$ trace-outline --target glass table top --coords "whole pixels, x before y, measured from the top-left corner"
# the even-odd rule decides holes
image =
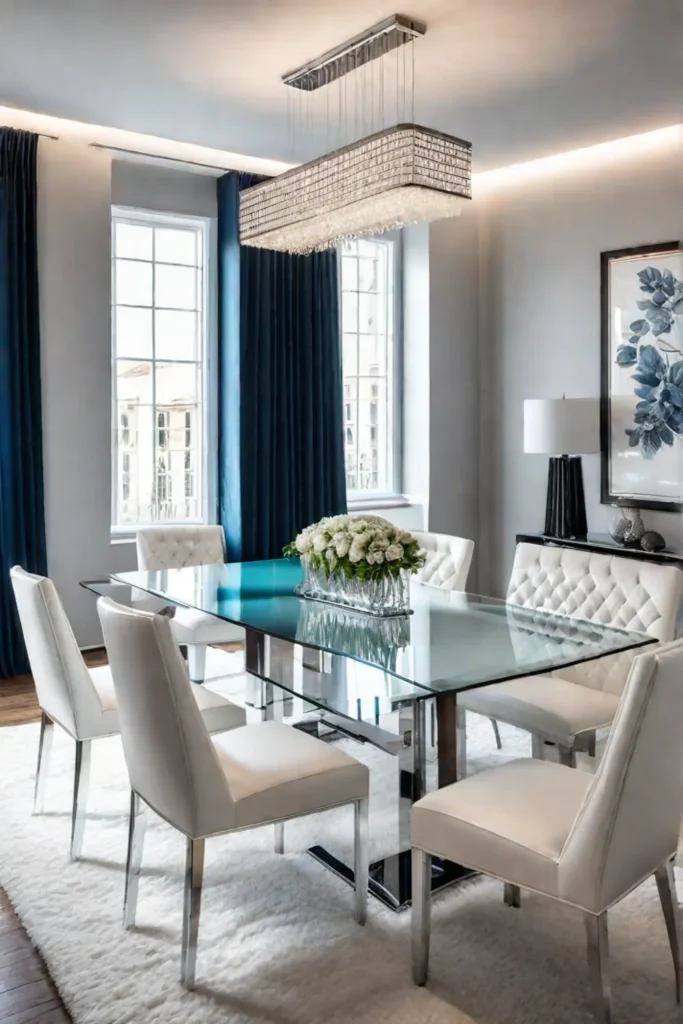
[[[154,597],[165,602],[199,610],[263,634],[348,658],[380,670],[394,679],[393,693],[417,698],[460,691],[519,676],[542,673],[655,642],[651,636],[522,607],[491,598],[416,584],[411,585],[411,615],[384,619],[296,596],[294,589],[303,576],[297,559],[280,559],[266,561],[199,566],[150,572],[140,571],[115,574],[109,580],[83,583],[86,588],[127,604]]]

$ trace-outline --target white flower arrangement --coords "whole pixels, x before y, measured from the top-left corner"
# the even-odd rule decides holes
[[[344,575],[348,579],[377,580],[387,576],[398,577],[401,571],[415,573],[424,565],[425,557],[417,541],[410,532],[397,527],[381,517],[340,515],[324,518],[317,523],[307,527],[289,544],[284,547],[283,554],[287,557],[299,557],[316,571],[323,571],[326,576]]]

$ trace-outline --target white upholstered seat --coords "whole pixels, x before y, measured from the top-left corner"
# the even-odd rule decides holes
[[[41,730],[35,792],[34,810],[39,813],[43,808],[54,722],[60,725],[76,742],[76,771],[72,820],[71,857],[78,857],[81,853],[87,801],[91,743],[94,739],[119,733],[119,720],[116,696],[109,666],[90,668],[86,666],[54,584],[49,578],[31,574],[15,566],[10,572],[24,637],[41,711]],[[222,696],[198,686],[192,692],[209,732],[222,732],[245,724],[245,711]]]
[[[128,928],[134,925],[144,830],[144,803],[187,836],[187,858],[181,977],[188,989],[194,987],[205,839],[210,836],[271,823],[276,825],[276,851],[284,852],[283,822],[293,817],[315,813],[341,804],[354,803],[356,830],[355,843],[356,919],[363,924],[366,916],[368,861],[367,805],[369,769],[340,750],[280,722],[244,726],[221,738],[211,739],[198,712],[191,685],[167,617],[123,607],[102,597],[97,603],[117,694],[124,752],[129,772],[132,792],[124,919]]]
[[[136,538],[138,569],[152,571],[157,570],[223,563],[225,559],[224,533],[221,526],[185,525],[138,527]],[[187,646],[188,668],[192,681],[202,683],[205,677],[206,645],[236,642],[244,642],[244,631],[241,627],[195,609],[177,607],[172,622],[173,631],[178,643]]]
[[[506,903],[519,907],[519,887],[534,890],[584,911],[596,1017],[601,1024],[610,1022],[608,970],[607,910],[654,872],[656,877],[670,939],[676,974],[676,996],[680,999],[680,969],[676,903],[671,862],[677,848],[683,801],[681,766],[683,750],[683,642],[679,641],[638,656],[633,662],[603,758],[595,776],[558,764],[526,759],[487,771],[427,795],[412,807],[411,838],[413,849],[413,969],[417,984],[426,982],[429,944],[429,898],[432,855],[448,859],[504,880]]]
[[[425,565],[412,577],[415,582],[436,586],[451,590],[465,590],[474,549],[474,542],[468,539],[443,534],[426,532],[413,532],[413,536],[417,539],[422,550],[426,552]]]
[[[507,596],[508,603],[646,633],[665,643],[674,637],[677,613],[683,589],[683,574],[678,568],[605,554],[521,543],[517,548]],[[625,651],[541,676],[519,678],[458,694],[459,714],[458,744],[459,776],[464,775],[465,745],[464,711],[469,710],[532,732],[535,756],[542,756],[544,739],[559,743],[564,761],[573,765],[578,743],[594,752],[595,730],[611,726],[634,654]]]

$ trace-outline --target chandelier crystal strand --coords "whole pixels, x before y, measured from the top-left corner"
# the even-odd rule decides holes
[[[336,99],[338,127],[336,149],[241,193],[240,226],[242,244],[299,253],[325,249],[341,241],[377,233],[419,221],[429,221],[457,215],[471,196],[471,144],[446,134],[415,124],[415,37],[424,34],[425,27],[403,16],[395,15],[300,69],[283,76],[286,84],[299,90],[299,112],[304,98],[308,103],[298,123],[310,148],[312,140],[312,124],[321,125],[323,111],[312,108],[311,98],[300,95],[326,88],[325,102],[327,147],[334,132],[331,103]],[[395,49],[396,126],[386,128],[384,93],[388,54]],[[353,73],[352,114],[347,104],[347,75]],[[354,141],[344,145],[352,128]],[[337,97],[330,93],[337,80]],[[377,59],[377,69],[366,66]]]

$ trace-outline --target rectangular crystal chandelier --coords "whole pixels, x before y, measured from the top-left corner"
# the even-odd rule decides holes
[[[374,234],[420,221],[430,221],[457,215],[471,196],[471,144],[462,140],[412,123],[402,123],[375,133],[250,188],[240,194],[240,232],[242,244],[300,254],[328,248],[344,239]],[[310,92],[405,44],[424,32],[424,27],[398,14],[284,78],[285,83]]]

